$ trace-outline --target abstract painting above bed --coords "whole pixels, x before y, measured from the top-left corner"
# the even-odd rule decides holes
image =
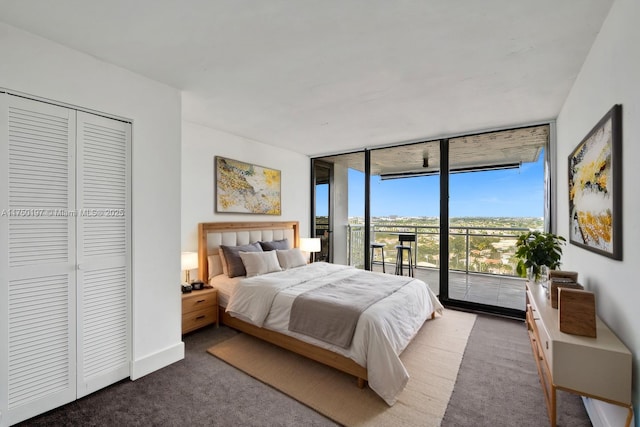
[[[215,158],[216,196],[216,213],[245,213],[277,215],[281,215],[281,171],[251,164],[218,156]]]

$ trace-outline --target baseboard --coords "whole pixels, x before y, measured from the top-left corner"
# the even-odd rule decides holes
[[[175,345],[140,359],[132,361],[130,379],[135,380],[162,368],[181,360],[185,357],[184,342],[180,342]]]
[[[584,397],[582,397],[583,402],[593,426],[594,427],[611,427],[624,426],[625,424],[628,413],[627,409],[620,406],[614,405],[595,399]],[[634,425],[632,420],[631,425]]]

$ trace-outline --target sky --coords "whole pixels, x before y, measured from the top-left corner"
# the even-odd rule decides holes
[[[540,155],[537,163],[526,163],[515,169],[454,174],[450,176],[450,217],[542,217],[544,205],[544,156]],[[439,217],[439,176],[406,178],[382,181],[378,176],[373,176],[371,184],[371,213],[373,217],[397,215],[402,216],[418,216]],[[354,170],[349,170],[349,217],[364,216],[364,174]],[[326,186],[317,192],[317,215],[328,215]]]

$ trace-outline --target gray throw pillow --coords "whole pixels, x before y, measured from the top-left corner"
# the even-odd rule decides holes
[[[259,243],[262,248],[263,252],[264,251],[283,250],[290,249],[289,243],[288,239],[285,238],[285,239],[267,242],[260,241]]]
[[[246,272],[245,267],[239,254],[240,251],[249,252],[262,252],[262,248],[258,242],[256,242],[251,244],[239,246],[232,246],[220,245],[220,248],[223,252],[225,261],[227,265],[227,274],[229,278],[240,276],[245,276]]]

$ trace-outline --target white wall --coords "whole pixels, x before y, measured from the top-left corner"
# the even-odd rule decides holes
[[[123,117],[132,120],[132,209],[133,257],[132,284],[133,288],[132,379],[184,358],[184,349],[181,338],[180,264],[180,163],[181,101],[179,91],[60,45],[0,23],[0,87]]]
[[[232,221],[300,221],[300,237],[308,237],[310,228],[310,159],[306,156],[220,131],[183,120],[182,128],[182,251],[197,251],[197,227],[199,222]],[[237,214],[216,213],[214,201],[214,156],[220,156],[281,170],[281,200],[282,212],[281,216],[269,215]]]
[[[608,110],[615,104],[623,104],[623,190],[622,194],[623,216],[623,261],[616,261],[569,244],[564,251],[563,268],[578,271],[581,283],[596,294],[597,313],[629,348],[634,356],[634,374],[633,385],[636,426],[640,425],[638,414],[640,402],[640,311],[637,306],[640,301],[640,283],[638,271],[640,256],[640,192],[638,188],[640,173],[637,162],[640,157],[640,39],[640,27],[637,22],[640,17],[640,3],[636,0],[616,0],[568,97],[557,120],[558,162],[558,232],[568,238],[569,230],[567,176],[567,158],[576,146]]]

